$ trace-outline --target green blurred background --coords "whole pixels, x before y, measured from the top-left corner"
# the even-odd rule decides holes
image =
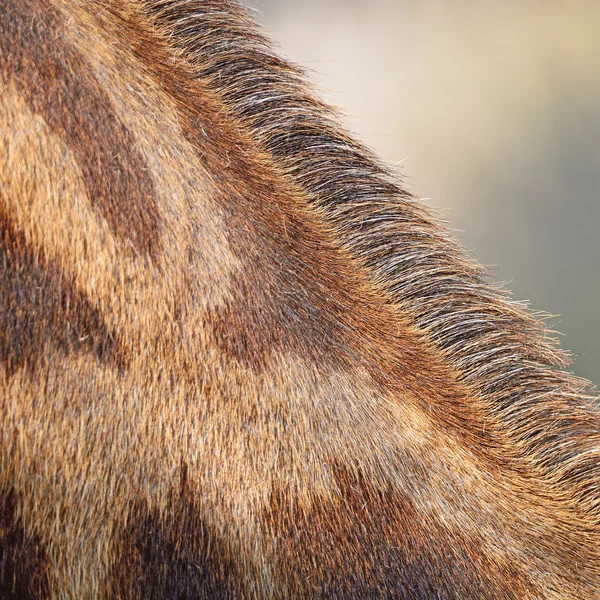
[[[507,0],[245,0],[259,22],[264,25],[285,56],[311,70],[322,97],[347,113],[346,126],[390,163],[399,164],[405,183],[455,229],[464,246],[521,300],[529,299],[533,308],[561,316],[549,320],[551,327],[564,334],[560,343],[574,354],[574,371],[600,384],[600,0]]]

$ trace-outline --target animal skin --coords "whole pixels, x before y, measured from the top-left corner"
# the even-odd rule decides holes
[[[564,371],[565,358],[540,322],[485,281],[484,274],[377,158],[342,129],[333,111],[316,97],[299,70],[279,57],[238,4],[227,0],[0,0],[0,598],[7,599],[467,599],[600,599],[600,417],[586,384]]]

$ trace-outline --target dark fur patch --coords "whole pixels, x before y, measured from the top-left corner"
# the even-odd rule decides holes
[[[26,535],[21,519],[16,514],[17,496],[12,490],[7,493],[0,493],[0,600],[40,600],[49,597],[48,571],[49,565],[45,550],[38,537]]]
[[[310,238],[310,231],[296,231],[296,239],[282,240],[280,250],[270,235],[254,240],[254,247],[244,241],[242,235],[238,238],[240,260],[245,266],[229,285],[226,303],[207,314],[207,326],[217,345],[229,356],[256,369],[263,369],[271,356],[281,352],[293,353],[318,364],[343,364],[353,352],[348,334],[348,327],[344,328],[344,321],[349,321],[349,314],[359,319],[362,312],[350,299],[343,301],[325,279],[318,287],[317,282],[319,275],[307,248]],[[288,228],[294,233],[294,223],[291,219]],[[338,267],[332,266],[330,272],[335,272]],[[325,248],[322,257],[328,259]]]
[[[400,598],[408,600],[457,600],[463,598],[485,598],[489,600],[522,599],[535,591],[533,586],[516,567],[506,567],[484,552],[480,540],[465,537],[460,531],[453,530],[431,515],[421,516],[410,498],[391,488],[377,489],[359,472],[337,466],[334,472],[337,487],[331,499],[315,497],[308,508],[282,491],[274,493],[265,521],[276,537],[276,559],[282,580],[289,585],[294,597],[319,599],[376,598]]]
[[[187,485],[187,467],[182,465],[181,489],[172,491],[166,503],[162,514],[145,509],[142,503],[133,507],[128,526],[124,532],[118,558],[113,571],[110,592],[114,598],[126,599],[163,600],[167,598],[174,600],[234,600],[245,597],[241,571],[233,554],[200,511]]]
[[[84,294],[75,288],[69,278],[60,267],[47,259],[42,251],[29,246],[23,234],[16,229],[6,214],[0,211],[0,361],[4,363],[9,374],[21,366],[32,370],[45,351],[48,343],[57,347],[65,353],[84,351],[92,352],[98,360],[110,362],[119,369],[124,365],[123,355],[113,333],[106,325],[101,315]]]
[[[60,17],[46,2],[2,0],[0,4],[0,69],[13,81],[33,112],[41,115],[52,132],[61,137],[73,152],[81,170],[89,199],[100,211],[117,237],[140,252],[154,254],[159,248],[159,220],[155,190],[144,160],[134,146],[134,139],[115,114],[108,98],[81,57],[65,41],[61,33],[63,25]]]

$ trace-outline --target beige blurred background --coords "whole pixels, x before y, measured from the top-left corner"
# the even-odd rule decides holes
[[[532,307],[560,316],[549,321],[563,335],[561,344],[575,354],[574,371],[600,384],[600,0],[507,0],[245,0],[259,22],[264,25],[285,56],[311,70],[323,97],[347,113],[346,125],[390,163],[399,163],[406,184],[454,228],[465,246],[490,270],[496,281],[506,281],[517,299],[530,299]]]

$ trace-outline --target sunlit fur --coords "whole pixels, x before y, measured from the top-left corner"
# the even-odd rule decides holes
[[[225,0],[0,0],[0,597],[26,599],[233,598],[600,599],[600,420],[585,384],[560,370],[564,359],[538,320],[484,281],[484,275],[379,161],[341,128],[333,111],[314,96],[299,70],[277,56],[240,7]]]

